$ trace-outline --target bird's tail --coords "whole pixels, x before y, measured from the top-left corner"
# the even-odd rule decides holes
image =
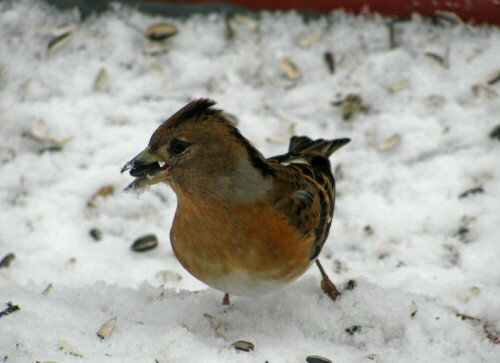
[[[292,155],[305,157],[310,156],[310,157],[319,156],[323,157],[328,158],[337,150],[351,141],[349,138],[336,139],[332,140],[327,140],[321,139],[313,140],[305,136],[293,136],[290,140],[289,150],[289,154]]]

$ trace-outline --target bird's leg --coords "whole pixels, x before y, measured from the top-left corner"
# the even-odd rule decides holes
[[[321,287],[325,294],[327,294],[331,299],[335,301],[340,294],[338,290],[329,278],[325,272],[322,266],[319,261],[319,259],[316,259],[316,263],[322,275]]]
[[[230,304],[229,295],[228,293],[225,293],[222,303],[222,305],[228,305]]]

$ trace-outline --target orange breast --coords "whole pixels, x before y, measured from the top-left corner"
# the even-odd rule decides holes
[[[218,203],[180,198],[171,232],[171,242],[175,254],[183,266],[197,278],[214,287],[222,289],[216,285],[218,280],[230,279],[239,274],[245,275],[240,282],[244,284],[277,283],[282,284],[293,280],[306,271],[310,264],[309,258],[311,251],[310,242],[301,237],[298,232],[287,223],[285,216],[271,206],[264,203],[241,204],[230,206]]]

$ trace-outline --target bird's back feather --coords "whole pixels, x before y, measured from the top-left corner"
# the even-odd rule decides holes
[[[311,244],[310,260],[314,260],[319,254],[328,236],[333,215],[335,196],[335,183],[328,157],[334,152],[349,142],[349,139],[326,140],[322,139],[314,140],[304,136],[295,136],[290,139],[289,153],[267,159],[271,164],[275,164],[277,168],[284,171],[281,175],[281,184],[277,186],[282,189],[281,198],[275,201],[275,207],[287,216],[291,225],[298,229],[302,234],[304,241]],[[282,163],[291,163],[286,166]]]

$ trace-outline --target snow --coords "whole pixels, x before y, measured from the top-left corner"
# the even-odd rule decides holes
[[[221,14],[193,15],[186,19],[153,17],[116,4],[113,10],[81,20],[77,10],[63,12],[35,0],[0,3],[0,204],[0,259],[12,251],[17,257],[0,273],[0,312],[11,302],[22,310],[0,317],[0,357],[9,362],[43,361],[136,362],[304,362],[308,355],[319,355],[337,362],[380,361],[499,362],[500,346],[492,341],[500,332],[500,142],[487,136],[500,121],[500,82],[489,86],[485,81],[500,68],[500,29],[431,23],[415,16],[410,22],[395,22],[396,48],[390,49],[387,19],[358,17],[337,13],[306,21],[295,13],[261,13],[257,18],[234,18],[235,39],[225,39],[225,19]],[[121,167],[146,146],[151,134],[161,122],[193,98],[212,97],[226,111],[238,117],[240,130],[268,157],[285,152],[292,125],[296,134],[329,138],[350,137],[353,141],[332,157],[337,179],[337,205],[331,232],[320,259],[332,279],[341,287],[352,278],[358,286],[333,303],[319,289],[319,272],[314,267],[298,281],[279,292],[257,298],[232,298],[230,307],[221,307],[222,293],[207,287],[184,271],[172,253],[168,236],[176,204],[175,196],[165,185],[155,186],[140,196],[120,192],[133,178],[119,172]],[[162,20],[175,24],[180,32],[166,42],[167,51],[157,55],[146,54],[144,48],[152,45],[137,31]],[[368,108],[346,123],[332,101],[352,93],[361,95]],[[159,236],[158,248],[139,254],[129,249],[135,239],[150,232]],[[79,24],[67,42],[49,51],[47,45],[55,30],[72,23]],[[288,80],[279,65],[283,56],[293,60],[303,76],[296,81]],[[116,316],[116,329],[103,341],[96,334],[102,324]],[[94,79],[104,67],[110,83],[100,92],[93,91]],[[401,143],[383,152],[375,147],[395,134],[401,135]],[[104,185],[113,185],[114,193],[96,199],[93,208],[86,203]],[[337,61],[335,74],[330,74],[323,60],[324,51],[332,51]],[[237,340],[251,341],[256,347],[252,352],[238,352],[230,345]],[[445,54],[449,50],[448,69],[423,53],[430,51]],[[33,120],[46,126],[45,141],[32,137]],[[301,38],[323,31],[321,38],[304,48],[296,44]],[[83,359],[58,348],[62,341],[78,349]],[[65,141],[61,151],[38,152],[56,141]],[[459,199],[460,193],[480,185],[484,191]],[[90,229],[99,227],[104,237],[97,242],[88,234]],[[490,89],[475,96],[470,87],[479,84]],[[387,87],[405,79],[408,83],[391,92]],[[350,334],[345,330],[360,325],[361,330]],[[50,282],[54,285],[46,294],[42,293]],[[476,318],[462,320],[457,313]],[[368,224],[374,233],[363,231]]]

